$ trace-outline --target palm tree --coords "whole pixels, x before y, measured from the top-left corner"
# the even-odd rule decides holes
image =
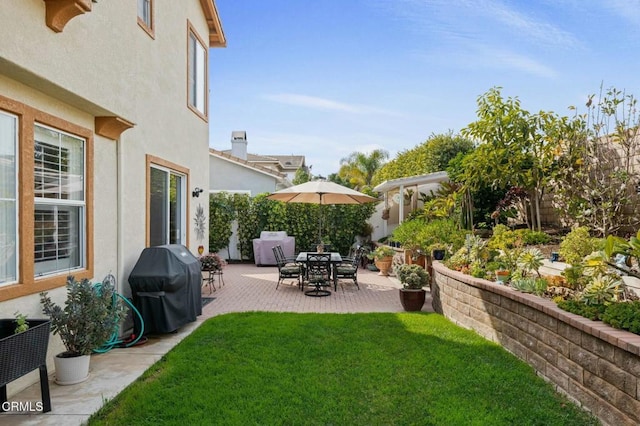
[[[348,182],[355,189],[361,191],[366,188],[371,186],[372,179],[375,174],[382,166],[389,157],[387,150],[377,149],[368,154],[369,155],[359,152],[354,152],[340,161],[341,166],[339,171],[338,176]]]

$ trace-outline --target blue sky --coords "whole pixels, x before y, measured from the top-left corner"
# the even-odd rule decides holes
[[[568,106],[575,105],[582,113],[588,96],[598,92],[600,85],[617,87],[640,97],[640,0],[311,0],[216,0],[228,44],[227,48],[210,50],[210,147],[228,150],[232,130],[247,130],[248,151],[255,154],[304,155],[314,174],[326,175],[338,171],[340,160],[355,151],[366,152],[380,148],[389,151],[392,159],[397,152],[415,147],[434,133],[457,132],[476,119],[476,99],[492,87],[500,86],[505,97],[519,97],[522,107],[532,112],[543,110],[571,116]]]

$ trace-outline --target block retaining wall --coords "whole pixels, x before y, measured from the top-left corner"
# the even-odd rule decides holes
[[[434,310],[462,327],[474,330],[482,336],[499,344],[534,368],[538,374],[554,385],[556,389],[598,417],[605,425],[640,425],[640,336],[632,333],[613,328],[599,321],[593,321],[562,310],[552,301],[525,293],[482,279],[478,279],[447,268],[436,260],[433,264],[432,298]]]

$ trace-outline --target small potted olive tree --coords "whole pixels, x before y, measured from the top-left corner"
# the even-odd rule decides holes
[[[403,264],[396,267],[395,272],[397,277],[404,287],[399,290],[400,300],[405,311],[420,311],[425,301],[426,296],[426,292],[423,288],[428,284],[430,276],[426,270],[420,266],[415,264]]]
[[[62,307],[53,302],[48,293],[44,292],[40,294],[43,312],[51,318],[51,329],[53,333],[59,335],[67,351],[57,355],[54,359],[56,371],[56,383],[63,385],[69,385],[81,382],[88,379],[90,356],[93,350],[98,348],[108,341],[119,328],[120,322],[124,319],[125,313],[121,300],[116,296],[114,286],[108,281],[94,286],[88,279],[77,281],[70,275],[67,279],[67,299]]]

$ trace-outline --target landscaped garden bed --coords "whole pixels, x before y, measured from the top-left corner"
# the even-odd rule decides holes
[[[542,376],[555,385],[558,390],[568,395],[608,424],[638,424],[640,420],[640,336],[561,310],[553,301],[530,294],[519,292],[506,286],[449,269],[441,263],[434,262],[432,292],[434,309],[459,325],[474,330],[486,338],[500,344],[520,358],[527,362]]]

